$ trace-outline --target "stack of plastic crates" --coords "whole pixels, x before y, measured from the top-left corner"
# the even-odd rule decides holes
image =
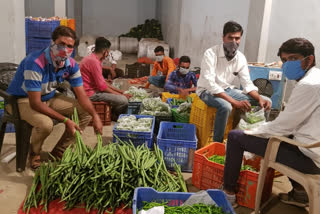
[[[219,143],[213,143],[200,149],[195,152],[194,161],[193,171],[192,176],[192,184],[196,187],[203,190],[220,188],[223,184],[224,170],[224,165],[213,162],[207,159],[214,155],[225,156],[225,150],[226,152],[225,144]],[[240,174],[237,183],[237,202],[239,205],[254,209],[255,205],[255,198],[259,174],[260,173],[248,170],[244,170],[240,172]],[[274,170],[270,168],[267,173],[264,187],[262,197],[262,202],[266,201],[270,198],[272,191],[273,182],[274,174]],[[256,158],[252,161],[244,161],[244,165],[249,165],[253,167],[259,171],[260,162],[261,158]]]
[[[150,76],[150,64],[136,63],[132,64],[126,64],[125,71],[125,76],[129,78],[137,78],[146,76]]]
[[[25,18],[25,23],[26,43],[26,53],[27,55],[32,52],[35,51],[40,50],[49,46],[51,41],[51,37],[52,33],[55,29],[57,27],[60,25],[60,21],[58,20],[42,21],[33,20],[29,18]]]
[[[154,116],[146,115],[134,115],[137,119],[142,118],[152,118],[153,120],[152,127],[150,132],[131,131],[125,130],[117,130],[117,122],[113,128],[113,133],[114,137],[113,138],[113,142],[118,142],[118,138],[122,141],[128,142],[130,141],[136,146],[142,145],[143,144],[147,146],[148,148],[152,148],[153,146],[153,139],[154,135],[153,132],[155,125],[155,118]],[[120,118],[124,116],[128,116],[130,115],[122,114],[118,117]]]
[[[198,148],[201,148],[207,145],[211,142],[213,142],[213,133],[214,125],[216,110],[215,108],[209,107],[197,96],[193,99],[193,100],[189,123],[194,124],[196,127],[198,140]],[[225,132],[224,139],[226,139],[228,134],[231,129],[232,131],[233,125],[234,112],[233,110],[228,119],[228,120]]]
[[[140,110],[140,109],[142,102],[130,102],[129,101],[128,106],[127,114],[139,114]]]
[[[159,192],[153,189],[154,188],[144,187],[140,187],[135,189],[133,200],[133,214],[138,214],[139,210],[143,208],[144,202],[157,202],[161,203],[166,202],[168,203],[168,206],[180,206],[191,196],[196,193],[173,192]],[[219,190],[206,190],[206,191],[211,198],[213,200],[214,200],[217,205],[217,206],[221,207],[224,213],[235,214],[235,213],[231,205],[228,201],[223,191]]]
[[[163,156],[165,164],[168,169],[174,169],[174,162],[181,166],[181,171],[192,172],[194,153],[197,147],[197,140],[195,126],[192,124],[179,123],[167,122],[161,122],[160,126],[160,130],[157,137],[157,144],[163,152]]]

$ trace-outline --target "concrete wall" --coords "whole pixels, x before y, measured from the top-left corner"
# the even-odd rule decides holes
[[[175,56],[179,53],[179,42],[180,38],[181,16],[181,9],[183,0],[158,0],[157,9],[157,18],[160,22],[162,26],[162,33],[165,41],[169,44],[170,50],[170,56],[174,57]]]
[[[243,0],[239,1],[227,0],[222,1],[218,0],[201,0],[197,1],[191,0],[173,0],[169,1],[161,0],[163,2],[161,10],[164,17],[166,12],[171,14],[174,18],[172,22],[170,18],[161,18],[162,30],[163,31],[165,40],[172,46],[172,42],[175,49],[174,57],[179,57],[182,55],[187,55],[191,57],[192,62],[192,66],[199,66],[203,55],[204,51],[214,45],[222,43],[222,32],[224,23],[230,20],[236,21],[242,25],[245,32],[243,38],[245,38],[246,34],[250,0]],[[170,34],[172,31],[180,28],[179,35]],[[240,50],[244,50],[245,39],[243,39],[240,46]],[[166,23],[174,23],[175,29]],[[179,17],[179,13],[181,13],[180,18],[180,24],[178,23]]]
[[[55,15],[55,1],[53,0],[25,0],[25,15],[28,16],[39,17],[37,16],[46,17],[51,17]],[[21,1],[22,0],[18,1],[21,2]]]
[[[24,6],[24,2],[21,2],[21,0],[11,0],[9,1],[0,1],[0,18],[1,22],[0,37],[1,38],[0,43],[1,50],[0,53],[0,62],[8,62],[19,63],[24,58],[25,54],[25,39]]]
[[[150,19],[155,18],[156,10],[156,0],[93,0],[83,1],[83,15],[82,19],[83,23],[83,34],[88,34],[107,35],[116,36],[125,33],[129,32],[130,28],[134,27],[139,24],[143,24],[146,19]]]

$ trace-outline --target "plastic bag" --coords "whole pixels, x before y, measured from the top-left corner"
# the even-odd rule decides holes
[[[266,122],[265,114],[264,109],[257,106],[253,106],[250,112],[246,112],[244,118],[241,119],[238,126],[241,130],[251,130],[260,126]]]

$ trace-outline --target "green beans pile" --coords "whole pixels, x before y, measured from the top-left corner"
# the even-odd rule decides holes
[[[162,151],[156,146],[152,152],[144,145],[136,147],[130,142],[126,142],[112,143],[102,147],[102,138],[99,134],[97,146],[93,149],[86,146],[83,141],[79,132],[76,132],[76,143],[66,149],[61,160],[42,164],[35,174],[31,189],[24,203],[23,210],[29,212],[30,208],[44,205],[44,210],[47,211],[48,203],[59,198],[65,202],[65,208],[70,209],[76,206],[83,205],[88,211],[95,207],[101,213],[108,210],[113,212],[118,207],[124,206],[123,208],[131,206],[135,187],[152,187],[158,191],[168,191],[172,192],[181,191],[187,191],[179,166],[176,164],[176,176],[168,172],[164,164]],[[76,111],[74,121],[78,123]]]
[[[193,214],[223,214],[226,212],[223,212],[221,207],[218,207],[214,205],[206,205],[201,203],[192,205],[176,206],[168,206],[166,202],[165,203],[149,202],[143,202],[145,203],[143,208],[141,209],[146,210],[148,210],[154,207],[160,206],[164,206],[165,212],[165,214],[186,214],[184,213]]]

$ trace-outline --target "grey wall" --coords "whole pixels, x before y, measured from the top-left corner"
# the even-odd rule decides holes
[[[54,8],[55,10],[54,0],[25,0],[25,16],[29,16],[38,17],[38,16],[45,17],[50,17],[54,16]]]
[[[179,51],[179,47],[181,19],[181,14],[182,0],[158,0],[157,5],[157,18],[160,22],[162,26],[162,33],[165,41],[169,44],[170,50],[170,55],[176,56]]]
[[[161,18],[162,29],[166,41],[175,48],[175,57],[179,57],[182,55],[187,55],[191,57],[192,62],[192,66],[199,66],[203,55],[204,51],[214,45],[222,43],[222,32],[224,23],[230,20],[236,21],[242,25],[245,32],[243,38],[245,38],[247,26],[250,0],[243,0],[239,1],[227,0],[222,1],[218,0],[200,0],[196,1],[192,0],[167,0],[161,0],[162,4],[162,17],[169,13],[173,18]],[[240,46],[240,50],[244,50],[245,39],[243,39]],[[177,30],[179,34],[174,36],[172,24]]]
[[[107,35],[116,36],[125,33],[129,32],[130,28],[134,27],[139,24],[143,24],[146,19],[150,19],[155,18],[156,12],[156,0],[89,0],[85,0],[83,3],[83,15],[82,19],[83,25],[83,34],[88,34]]]
[[[25,54],[25,32],[24,9],[24,3],[19,0],[12,0],[8,1],[0,1],[0,21],[1,25],[0,38],[1,38],[0,43],[0,62],[8,62],[19,63],[24,58]]]

